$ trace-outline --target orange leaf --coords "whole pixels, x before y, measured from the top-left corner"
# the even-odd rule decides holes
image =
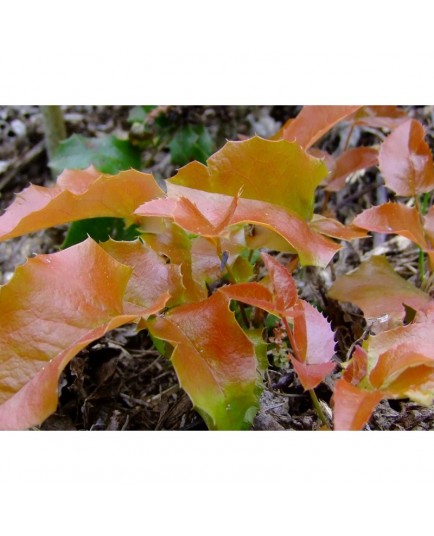
[[[353,224],[357,226],[370,231],[388,234],[397,234],[405,237],[417,244],[423,249],[427,249],[428,245],[426,240],[418,211],[413,207],[408,207],[402,204],[389,202],[369,209],[366,209],[353,220]]]
[[[168,292],[171,298],[167,306],[172,306],[184,301],[185,288],[183,287],[180,266],[173,263],[167,263],[154,251],[139,240],[126,242],[110,240],[100,245],[104,250],[119,262],[132,268],[132,273],[125,292],[124,300],[145,308],[150,306],[162,295]]]
[[[333,256],[341,247],[332,241],[311,230],[310,226],[295,214],[275,205],[259,201],[239,198],[234,213],[228,222],[228,226],[249,223],[258,224],[278,233],[297,251],[302,265],[309,265],[326,266]],[[172,184],[168,184],[168,193],[169,197],[148,202],[139,207],[135,213],[141,216],[157,216],[169,218],[186,230],[204,236],[218,236],[223,232],[219,225],[224,219],[233,198],[225,195],[208,193],[203,191]],[[192,206],[201,213],[200,217],[195,217]],[[188,198],[188,205],[183,201]]]
[[[336,160],[334,169],[327,182],[326,190],[331,191],[339,191],[345,186],[347,178],[356,171],[373,167],[378,165],[378,153],[377,149],[370,147],[358,147],[356,148],[349,149],[340,155]]]
[[[387,105],[365,106],[356,113],[354,121],[356,125],[361,125],[376,128],[380,128],[393,129],[409,119],[405,111],[395,106]]]
[[[384,397],[382,393],[378,391],[366,391],[348,383],[345,379],[340,379],[336,382],[332,400],[334,408],[334,430],[339,431],[355,431],[363,429],[375,408]]]
[[[247,283],[241,283],[222,287],[217,291],[224,294],[227,298],[239,301],[264,310],[279,317],[282,312],[277,307],[273,298],[273,293],[263,285],[255,282],[249,282]]]
[[[368,236],[365,231],[352,225],[344,225],[332,218],[328,218],[320,215],[314,214],[313,218],[310,224],[311,229],[316,231],[324,235],[335,238],[348,241]]]
[[[309,390],[314,388],[320,384],[324,379],[327,376],[332,373],[336,366],[336,364],[332,362],[316,364],[312,364],[302,363],[292,356],[290,356],[291,361],[302,385],[305,390]]]
[[[422,193],[431,191],[434,187],[434,171],[433,160],[430,148],[424,140],[425,132],[423,127],[418,121],[408,120],[393,131],[381,145],[379,155],[379,163],[386,185],[398,195],[412,197]]]
[[[388,389],[391,383],[395,381],[404,371],[410,368],[417,368],[422,365],[424,370],[427,366],[433,368],[432,373],[434,379],[434,344],[428,341],[415,343],[414,341],[404,343],[395,345],[380,355],[376,364],[369,377],[371,384],[378,389]],[[401,381],[401,389],[407,390]],[[417,384],[413,383],[410,388],[415,388]],[[405,395],[402,391],[400,394]]]
[[[364,349],[359,346],[356,346],[353,353],[352,357],[345,369],[342,376],[346,381],[354,385],[358,385],[362,379],[366,377],[368,368],[368,357]]]
[[[59,376],[66,365],[80,350],[109,331],[123,324],[136,321],[141,317],[154,314],[164,306],[169,296],[165,293],[146,308],[134,306],[123,301],[132,268],[119,263],[89,238],[84,242],[58,253],[37,256],[18,268],[8,284],[0,288],[0,308],[2,320],[0,327],[0,429],[24,429],[40,423],[56,409]]]
[[[130,218],[135,209],[145,201],[163,196],[164,193],[151,175],[132,170],[123,171],[116,175],[100,175],[92,167],[85,170],[65,171],[59,176],[56,186],[48,188],[32,185],[21,192],[0,218],[0,240],[4,240],[49,227],[88,218],[103,217],[109,217]]]
[[[258,408],[259,389],[257,383],[258,378],[254,346],[239,326],[229,308],[229,301],[221,292],[217,292],[209,298],[201,302],[178,307],[165,316],[157,317],[147,322],[151,333],[160,338],[171,342],[175,347],[171,359],[181,384],[208,425],[210,429],[231,430],[245,429],[249,427]]]
[[[304,106],[296,118],[284,125],[281,133],[281,137],[286,140],[291,141],[296,140],[303,148],[307,149],[317,141],[335,125],[349,116],[360,108],[360,106]]]
[[[291,361],[296,371],[303,386],[306,390],[315,388],[328,375],[335,369],[336,364],[330,360],[335,354],[335,343],[334,334],[328,321],[322,314],[306,301],[299,299],[294,309],[294,319],[293,334],[296,347],[295,353],[295,357],[291,357]]]
[[[361,309],[368,320],[388,315],[392,321],[401,323],[405,314],[404,304],[416,309],[421,308],[430,301],[429,295],[425,293],[398,275],[384,256],[374,256],[364,262],[352,273],[340,276],[328,291],[328,295],[333,299],[353,303]]]
[[[295,282],[292,276],[286,268],[271,256],[263,252],[261,256],[270,277],[277,310],[279,310],[283,316],[285,312],[295,305],[298,296]]]
[[[214,193],[236,196],[240,192],[240,197],[274,204],[285,208],[296,213],[304,219],[310,219],[313,209],[315,189],[327,175],[327,168],[322,161],[310,156],[296,143],[289,143],[285,140],[275,141],[266,140],[256,136],[245,141],[227,142],[224,147],[209,158],[207,167],[193,163],[186,166],[167,182]]]

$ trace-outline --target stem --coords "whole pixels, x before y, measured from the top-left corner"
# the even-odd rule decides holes
[[[58,146],[61,141],[66,138],[66,129],[62,111],[60,106],[40,106],[44,121],[44,128],[45,140],[49,161],[51,161]]]
[[[316,411],[323,424],[329,429],[330,429],[327,419],[323,411],[314,389],[309,389],[309,394],[310,396]]]
[[[424,223],[423,218],[426,215],[430,196],[430,192],[426,192],[421,198],[420,200],[418,196],[414,196],[415,203],[415,207],[419,213],[422,227]],[[421,247],[419,249],[418,266],[421,285],[423,285],[425,280],[425,257],[424,252]]]

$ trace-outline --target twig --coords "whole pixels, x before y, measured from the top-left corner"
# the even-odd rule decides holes
[[[29,165],[29,164],[43,153],[45,149],[45,142],[41,141],[22,156],[16,159],[13,164],[13,168],[7,173],[4,176],[0,181],[0,191],[23,169]]]

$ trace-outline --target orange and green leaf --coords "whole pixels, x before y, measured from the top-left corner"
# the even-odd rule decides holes
[[[202,302],[181,306],[164,316],[159,316],[146,323],[154,336],[170,342],[174,347],[171,359],[181,385],[191,399],[196,409],[203,417],[210,429],[227,430],[237,430],[249,428],[257,410],[260,391],[258,384],[257,365],[254,346],[239,326],[229,308],[229,300],[221,293],[217,292]]]
[[[100,217],[114,217],[130,219],[134,211],[138,206],[146,201],[165,195],[152,175],[133,170],[123,171],[116,175],[103,175],[97,172],[92,166],[86,170],[66,170],[59,177],[55,186],[49,188],[45,187],[32,185],[21,192],[10,206],[0,218],[0,240],[4,240],[46,228],[84,219]]]
[[[332,399],[334,431],[355,431],[362,430],[368,421],[375,408],[384,397],[382,393],[378,391],[369,391],[358,388],[342,378],[336,382]]]
[[[397,274],[393,268],[384,256],[374,256],[362,263],[354,272],[338,277],[328,292],[329,297],[336,300],[350,302],[358,306],[363,312],[367,319],[374,319],[388,315],[393,323],[401,323],[405,314],[405,304],[417,310],[430,302],[431,297]]]
[[[123,300],[131,274],[131,268],[119,263],[89,238],[84,242],[58,253],[37,256],[18,268],[8,284],[0,288],[0,308],[2,321],[0,327],[0,429],[23,429],[39,424],[56,409],[59,377],[65,366],[80,350],[112,329],[154,314],[164,307],[169,297],[167,292],[158,296],[146,307],[141,307]]]
[[[217,193],[233,196],[239,195],[243,198],[256,200],[277,205],[295,213],[304,219],[310,219],[313,212],[314,194],[317,187],[327,175],[327,169],[324,163],[305,152],[297,142],[289,143],[285,140],[269,141],[256,136],[245,141],[227,142],[224,147],[209,158],[206,167],[196,163],[188,164],[167,182],[212,193]]]

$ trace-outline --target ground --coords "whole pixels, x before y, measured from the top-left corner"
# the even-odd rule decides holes
[[[155,351],[145,332],[136,333],[133,327],[127,326],[113,331],[80,353],[65,370],[59,385],[59,404],[56,412],[36,429],[47,430],[206,430],[206,426],[179,385],[170,362]],[[305,268],[298,281],[301,298],[319,303],[337,331],[338,355],[345,355],[354,341],[363,335],[366,326],[362,315],[355,307],[339,304],[328,298],[326,292],[333,278],[352,269],[373,249],[386,254],[398,273],[415,282],[418,251],[410,244],[394,237],[380,238],[355,241],[339,254],[327,269]],[[38,106],[9,106],[0,108],[0,213],[13,199],[14,195],[30,183],[46,186],[53,183],[44,146],[42,117]],[[204,124],[209,131],[217,149],[228,139],[241,139],[256,133],[265,137],[272,135],[283,121],[298,114],[300,106],[231,106],[190,107],[173,106],[166,109],[166,113],[173,125]],[[270,366],[259,412],[253,424],[253,430],[314,430],[322,427],[309,398],[304,392],[289,366],[275,361],[270,355]],[[132,106],[64,106],[64,113],[68,135],[76,133],[92,136],[107,132],[136,141],[143,135],[138,126],[128,121]],[[384,201],[388,197],[384,187],[378,187],[377,173],[372,170],[358,176],[344,191],[326,198],[320,191],[316,208],[328,210],[345,223],[368,206]],[[366,430],[426,430],[434,428],[434,407],[423,408],[407,400],[381,402],[370,420]],[[0,244],[0,284],[6,283],[12,275],[14,268],[31,255],[55,251],[64,239],[66,226],[19,238]],[[157,150],[145,152],[143,171],[152,172],[160,181],[172,175],[177,167],[171,163],[167,146],[160,146]],[[430,144],[433,140],[433,106],[406,106],[407,113],[425,123]],[[323,139],[320,146],[331,152],[344,145],[349,133],[342,127]],[[316,390],[325,414],[331,416],[330,402],[332,377]],[[377,133],[366,129],[353,132],[353,144],[370,144]]]

